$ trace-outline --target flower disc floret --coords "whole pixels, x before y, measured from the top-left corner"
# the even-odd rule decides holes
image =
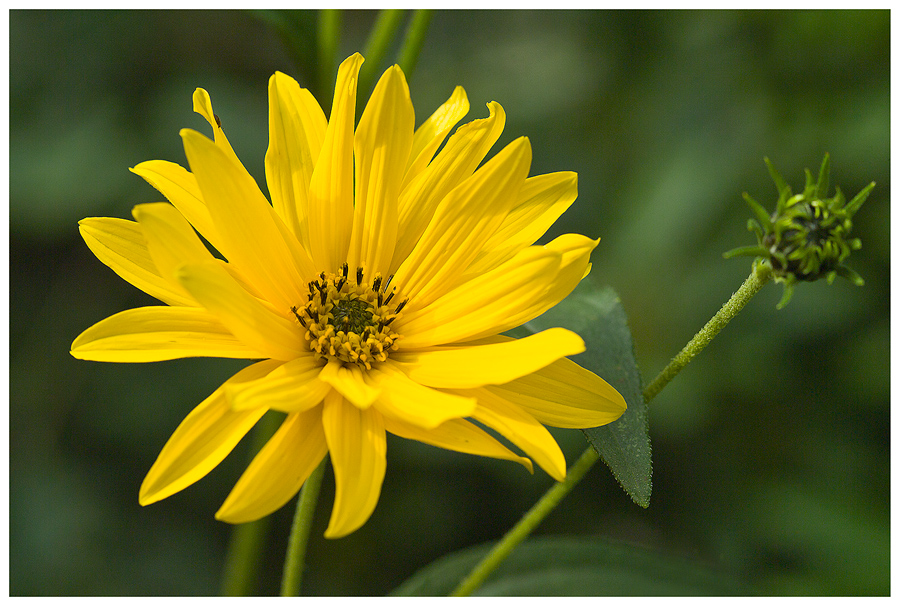
[[[308,301],[304,306],[290,309],[305,330],[305,337],[316,359],[336,360],[371,370],[373,363],[386,361],[390,352],[396,350],[400,335],[392,329],[391,325],[399,316],[406,301],[393,305],[397,288],[390,286],[391,278],[384,282],[380,274],[376,273],[371,284],[365,279],[363,268],[358,268],[354,276],[349,276],[348,266],[345,262],[337,274],[323,273],[315,280],[308,283],[309,290]]]

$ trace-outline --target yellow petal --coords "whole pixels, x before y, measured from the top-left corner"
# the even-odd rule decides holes
[[[322,421],[335,475],[335,499],[331,517],[325,533],[325,538],[339,538],[356,530],[369,518],[378,501],[386,467],[386,438],[382,416],[378,411],[372,408],[363,410],[347,402],[334,390],[325,399]]]
[[[406,312],[396,324],[398,332],[403,335],[402,349],[414,349],[431,345],[473,340],[513,328],[531,320],[558,303],[569,294],[585,275],[590,266],[590,254],[599,242],[577,234],[565,234],[546,245],[525,248],[508,261],[498,267],[455,288],[426,308]]]
[[[603,379],[568,359],[564,358],[530,374],[502,385],[488,386],[484,389],[518,405],[542,423],[550,426],[568,428],[590,428],[605,425],[618,419],[626,409],[626,403],[623,397]]]
[[[310,409],[321,403],[327,393],[331,390],[331,386],[321,381],[318,376],[322,368],[322,363],[314,359],[313,355],[305,355],[283,364],[264,377],[254,381],[245,382],[227,387],[226,393],[234,410],[243,410],[262,406],[271,409],[289,413],[299,412]]]
[[[361,409],[366,409],[370,407],[379,395],[381,389],[369,385],[365,382],[362,370],[355,364],[344,366],[337,360],[332,360],[322,368],[318,378],[325,383],[330,385],[354,405]]]
[[[90,249],[100,261],[112,269],[115,273],[134,286],[165,303],[178,306],[197,306],[196,302],[171,280],[162,276],[156,266],[147,247],[146,239],[141,228],[136,222],[115,218],[87,218],[79,221],[79,231]]]
[[[242,438],[265,413],[265,409],[236,412],[231,409],[226,400],[224,393],[225,386],[255,379],[269,372],[277,363],[270,361],[263,361],[241,370],[216,390],[190,413],[181,423],[169,439],[141,485],[139,499],[140,505],[147,505],[172,495],[202,478],[225,458]]]
[[[481,249],[484,243],[499,226],[511,208],[527,175],[531,160],[530,142],[524,137],[512,142],[470,177],[449,193],[439,205],[433,218],[413,250],[397,271],[395,279],[405,295],[410,297],[416,306],[424,306],[433,301],[457,284],[465,269]]]
[[[193,110],[204,117],[213,129],[215,142],[216,144],[228,158],[239,166],[243,166],[231,146],[222,128],[221,122],[218,116],[214,114],[210,97],[207,91],[201,88],[197,88],[193,95]]]
[[[522,249],[533,244],[544,234],[563,212],[568,209],[577,197],[577,174],[573,172],[559,172],[527,178],[519,196],[519,203],[512,209],[499,228],[485,244],[481,253],[466,270],[466,275],[473,277],[495,268],[512,257]]]
[[[140,163],[130,170],[144,179],[166,197],[194,227],[205,238],[217,249],[221,241],[208,210],[202,198],[201,192],[194,175],[175,163],[159,160],[153,160]]]
[[[305,248],[309,249],[308,205],[308,190],[314,167],[323,143],[327,121],[321,108],[308,90],[302,89],[294,79],[277,71],[269,80],[269,146],[265,158],[266,178],[274,209]]]
[[[235,524],[257,520],[280,508],[298,492],[302,485],[328,452],[322,427],[322,411],[320,406],[310,410],[289,415],[277,431],[256,456],[236,484],[215,516],[219,520]]]
[[[401,351],[473,339],[485,331],[500,332],[494,329],[509,324],[511,315],[516,314],[522,308],[531,306],[541,280],[548,281],[557,273],[561,262],[560,253],[541,247],[532,247],[523,251],[512,260],[498,269],[470,281],[450,291],[427,307],[405,311],[403,316],[396,322],[396,330],[404,337],[400,343]],[[508,327],[521,325],[520,321]]]
[[[188,160],[203,193],[203,197],[222,240],[220,251],[264,296],[268,301],[286,312],[294,305],[305,299],[308,279],[316,273],[308,256],[266,200],[249,174],[231,161],[208,139],[196,132],[185,129],[181,131]]]
[[[190,357],[212,357],[250,359],[267,357],[238,339],[213,315],[204,309],[193,307],[169,307],[159,306],[137,308],[124,311],[109,317],[92,326],[79,335],[72,344],[71,353],[75,358],[94,361],[143,363]]]
[[[352,231],[347,259],[350,267],[364,267],[371,276],[378,272],[387,277],[397,236],[398,224],[398,199],[403,172],[407,165],[412,144],[415,119],[407,83],[402,71],[395,65],[387,70],[377,84],[361,118],[354,140],[355,162],[355,202]]]
[[[176,270],[183,264],[210,261],[214,258],[185,218],[170,204],[162,203],[136,205],[131,212],[140,225],[145,237],[150,255],[162,276],[170,280],[186,298],[192,299],[175,279]]]
[[[524,299],[525,304],[514,309],[510,308],[506,323],[486,329],[469,337],[474,339],[504,331],[527,322],[535,318],[557,304],[570,294],[582,279],[587,276],[590,270],[590,254],[600,241],[578,234],[563,234],[541,248],[550,253],[558,253],[561,259],[558,271],[540,276],[533,285],[532,297]],[[504,263],[496,270],[502,273],[509,265]],[[508,263],[515,264],[516,257]]]
[[[394,273],[410,254],[429,224],[439,204],[447,194],[471,175],[501,134],[505,123],[505,113],[499,104],[493,102],[488,104],[490,114],[488,118],[473,121],[460,127],[449,139],[446,145],[432,162],[414,178],[404,183],[400,196],[398,208],[399,225],[398,240],[394,253],[390,272]]]
[[[463,419],[451,419],[436,427],[427,429],[385,416],[384,423],[386,431],[403,438],[413,440],[445,449],[463,453],[517,462],[523,465],[532,474],[533,468],[531,461],[514,453],[488,434],[473,424]]]
[[[482,345],[435,348],[429,351],[401,352],[394,353],[391,357],[412,380],[427,386],[441,388],[466,388],[505,383],[540,369],[563,357],[583,352],[585,348],[583,340],[573,332],[560,328],[552,328],[530,336],[512,341]]]
[[[415,132],[409,158],[409,163],[405,173],[401,189],[403,189],[426,167],[449,132],[456,124],[469,110],[469,103],[465,91],[462,86],[457,86],[448,100],[437,109]]]
[[[191,295],[216,317],[242,342],[262,353],[264,357],[282,360],[290,360],[309,353],[300,328],[285,317],[277,314],[244,290],[224,268],[214,263],[185,265],[178,272],[179,281]]]
[[[562,481],[566,474],[566,465],[565,458],[557,443],[547,429],[528,413],[486,389],[462,390],[459,394],[472,396],[478,398],[478,406],[472,415],[475,420],[495,430],[520,448],[557,481]]]
[[[339,67],[332,109],[323,144],[311,179],[309,193],[309,222],[310,254],[316,265],[326,271],[336,271],[345,260],[350,240],[353,212],[353,141],[357,80],[358,73],[363,60],[362,56],[356,53],[344,61]]]
[[[366,374],[369,379],[381,392],[374,406],[385,415],[427,429],[432,429],[451,419],[470,416],[476,405],[476,399],[465,397],[426,387],[410,379],[389,361]]]
[[[535,293],[528,305],[520,307],[515,314],[511,313],[507,323],[489,330],[484,330],[472,338],[494,334],[525,323],[535,318],[557,304],[570,294],[582,279],[588,275],[591,267],[590,260],[591,253],[598,244],[599,239],[594,240],[579,234],[563,234],[543,247],[543,249],[561,254],[561,261],[559,269],[554,275],[546,276],[535,284]]]

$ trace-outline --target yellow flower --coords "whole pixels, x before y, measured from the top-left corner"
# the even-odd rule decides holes
[[[147,505],[188,487],[212,470],[269,409],[288,413],[282,425],[245,471],[215,517],[235,524],[257,519],[283,506],[328,453],[336,480],[335,500],[326,537],[341,537],[357,529],[369,518],[378,500],[386,466],[386,432],[451,450],[515,461],[532,471],[531,459],[517,455],[478,426],[487,426],[513,443],[557,480],[565,478],[565,457],[544,425],[573,428],[594,427],[614,421],[625,411],[625,400],[605,381],[565,358],[585,350],[581,337],[560,327],[517,340],[498,334],[529,321],[562,300],[588,272],[596,240],[570,233],[541,246],[532,245],[576,198],[576,174],[564,172],[528,177],[531,155],[529,140],[519,137],[479,167],[504,127],[505,115],[498,103],[488,103],[489,117],[460,126],[438,153],[452,128],[469,110],[462,87],[417,129],[405,75],[394,65],[379,81],[354,132],[357,73],[364,58],[355,53],[340,66],[329,120],[314,98],[293,79],[279,72],[269,80],[269,148],[264,161],[271,205],[231,149],[205,90],[196,89],[193,108],[213,126],[215,141],[189,129],[180,131],[191,172],[171,162],[149,161],[132,168],[172,203],[139,204],[133,211],[136,222],[112,218],[88,218],[80,222],[80,232],[95,255],[128,282],[167,304],[123,311],[95,324],[73,342],[71,354],[80,359],[115,362],[143,362],[202,356],[259,360],[231,377],[187,416],[170,438],[140,488],[140,504]],[[222,255],[214,257],[197,232]]]

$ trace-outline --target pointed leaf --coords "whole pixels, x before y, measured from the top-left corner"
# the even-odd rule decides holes
[[[584,338],[587,350],[570,358],[604,379],[619,391],[629,407],[620,419],[608,425],[584,430],[587,439],[600,455],[624,489],[639,506],[648,507],[651,490],[651,453],[648,427],[647,406],[642,395],[642,383],[634,355],[632,338],[620,300],[612,288],[599,286],[591,278],[585,278],[568,297],[556,306],[521,328],[528,332],[537,332],[550,327],[565,327]]]

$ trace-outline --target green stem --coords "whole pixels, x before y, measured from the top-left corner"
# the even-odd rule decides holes
[[[262,557],[264,541],[269,531],[270,520],[267,516],[256,521],[234,526],[227,550],[221,589],[221,596],[249,596],[254,592]],[[253,429],[249,461],[256,455],[275,432],[284,418],[283,414],[269,411]]]
[[[269,516],[258,520],[234,526],[228,547],[225,568],[221,590],[221,595],[231,597],[252,595],[256,588],[256,582],[261,561],[262,547],[271,525]]]
[[[600,457],[593,448],[588,448],[568,471],[565,479],[551,487],[544,495],[501,540],[479,564],[457,587],[450,595],[454,597],[467,596],[480,587],[487,577],[505,560],[515,547],[519,545],[578,483],[584,475]]]
[[[373,87],[376,77],[380,73],[380,69],[388,50],[393,42],[394,36],[403,19],[404,10],[394,9],[380,11],[371,31],[364,50],[363,55],[366,61],[360,71],[358,83],[358,94],[363,98],[367,98]]]
[[[323,104],[330,105],[330,98],[331,84],[335,67],[337,49],[340,37],[341,18],[341,11],[332,9],[326,9],[318,12],[317,28],[316,73],[313,94]],[[329,107],[323,107],[327,111]]]
[[[397,62],[409,81],[416,65],[423,46],[429,25],[433,15],[433,11],[428,9],[415,11],[407,29],[403,45],[399,53]]]
[[[485,580],[509,555],[515,547],[525,540],[556,506],[580,481],[599,459],[599,454],[589,446],[574,465],[568,470],[565,480],[552,486],[545,494],[495,546],[456,588],[450,596],[468,596],[482,585]],[[766,266],[755,264],[754,270],[742,285],[713,317],[689,342],[669,364],[643,391],[644,402],[649,402],[728,324],[746,304],[771,278],[771,270]]]
[[[284,566],[281,591],[281,597],[299,596],[301,582],[310,531],[327,459],[327,455],[305,482],[300,493],[289,539],[288,548]]]
[[[648,402],[654,398],[692,359],[706,347],[709,343],[741,310],[746,304],[772,277],[771,270],[768,266],[756,264],[754,270],[741,286],[712,318],[688,343],[670,362],[644,390],[644,398]]]

